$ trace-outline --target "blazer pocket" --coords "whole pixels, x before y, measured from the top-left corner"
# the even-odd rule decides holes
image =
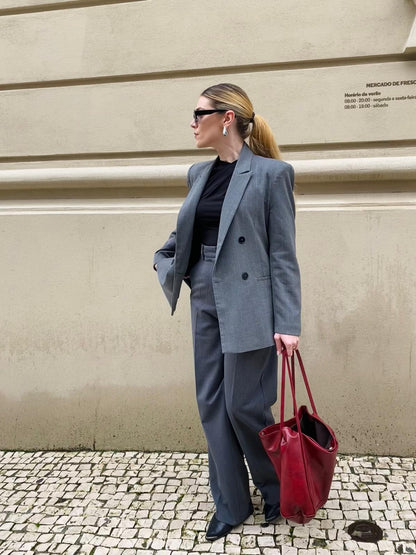
[[[265,275],[267,276],[262,276],[255,278],[259,281],[262,281],[271,280],[271,276],[269,275]]]

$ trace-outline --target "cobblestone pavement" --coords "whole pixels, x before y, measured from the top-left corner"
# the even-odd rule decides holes
[[[0,452],[0,551],[1,555],[37,553],[101,555],[132,554],[151,555],[171,555],[211,553],[275,555],[327,555],[379,553],[404,554],[416,552],[416,460],[392,457],[339,457],[330,498],[327,504],[309,524],[301,526],[282,519],[271,525],[263,526],[261,498],[253,487],[254,515],[225,538],[210,543],[205,540],[205,529],[213,510],[208,487],[207,456],[187,453],[95,452]],[[356,543],[345,530],[352,521],[369,519],[377,523],[383,529],[383,539],[376,543]]]

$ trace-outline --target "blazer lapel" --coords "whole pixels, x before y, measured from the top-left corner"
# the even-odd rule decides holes
[[[216,257],[217,259],[229,228],[252,174],[251,165],[253,154],[249,147],[244,143],[243,147],[234,172],[229,184],[222,208],[217,245]]]

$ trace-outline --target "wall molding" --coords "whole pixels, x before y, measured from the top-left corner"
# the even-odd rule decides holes
[[[390,211],[416,209],[416,192],[407,193],[367,193],[339,194],[333,195],[329,194],[303,195],[296,197],[296,208],[297,212],[313,212],[318,211],[322,212],[331,211]]]
[[[148,187],[164,187],[185,186],[187,171],[190,165],[184,164],[175,165],[145,165],[93,167],[67,167],[12,169],[0,170],[0,190],[73,189],[105,188]],[[296,160],[291,162],[296,170],[296,183],[333,183],[371,181],[401,181],[416,180],[416,156],[394,157],[348,158],[309,160]]]
[[[405,46],[404,51],[405,54],[409,54],[416,53],[416,14],[415,17],[407,42]],[[415,4],[415,8],[416,6],[416,0],[413,0]]]
[[[126,188],[155,188],[162,187],[168,190],[175,186],[185,187],[188,164],[175,165],[127,166],[99,167],[75,167],[32,169],[0,170],[0,189],[9,191],[18,190],[34,191],[40,189],[59,190],[63,189]],[[295,169],[297,183],[328,183],[386,181],[403,182],[416,179],[416,155],[403,157],[386,157],[308,160],[297,160],[292,162]],[[0,216],[26,215],[115,214],[177,214],[184,198],[158,197],[155,191],[156,198],[72,199],[38,199],[6,200],[0,201]],[[297,212],[327,211],[346,211],[403,210],[416,209],[416,190],[412,192],[374,192],[342,193],[329,191],[323,194],[301,194],[296,196]]]
[[[32,0],[32,2],[27,2],[23,5],[20,1],[12,2],[7,8],[0,8],[0,16],[15,15],[40,12],[92,7],[106,6],[114,4],[139,2],[146,1],[144,0],[50,0],[48,3],[43,0]]]
[[[55,200],[21,200],[1,201],[0,206],[0,216],[79,215],[126,215],[131,214],[152,215],[177,214],[184,198],[152,199],[118,199],[108,200],[96,199],[74,200],[69,199]],[[373,193],[351,194],[327,194],[297,195],[296,200],[296,208],[298,213],[305,212],[322,212],[335,211],[339,212],[360,211],[383,211],[416,210],[416,192],[413,193]]]
[[[55,88],[82,87],[96,85],[152,81],[175,79],[188,79],[200,77],[230,75],[239,75],[243,73],[257,73],[309,69],[323,69],[350,66],[359,66],[414,61],[414,51],[410,47],[412,40],[408,38],[409,49],[405,49],[403,53],[383,54],[375,54],[364,56],[329,58],[321,58],[309,60],[295,60],[279,62],[256,63],[244,65],[205,67],[178,69],[171,69],[164,71],[154,71],[142,73],[114,74],[90,76],[86,77],[82,76],[70,78],[64,78],[51,80],[23,81],[0,83],[0,91],[8,91]],[[416,22],[413,29],[416,36]]]
[[[189,165],[133,165],[131,166],[81,167],[60,167],[52,168],[0,170],[0,190],[21,189],[41,189],[84,188],[98,188],[109,187],[113,188],[134,187],[184,186],[186,182],[186,176]]]
[[[347,182],[405,180],[416,180],[416,156],[407,156],[389,157],[384,157],[341,158],[310,160],[297,160],[292,162],[296,173],[296,181],[299,183],[336,182]]]
[[[60,215],[95,214],[93,215],[105,214],[109,215],[114,214],[177,214],[184,198],[180,199],[163,199],[159,202],[158,199],[134,199],[122,200],[116,199],[109,201],[104,201],[100,199],[86,199],[81,201],[64,199],[60,200],[2,201],[0,205],[0,216],[32,215]]]

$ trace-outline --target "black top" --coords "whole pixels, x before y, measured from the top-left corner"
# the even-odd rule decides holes
[[[200,247],[201,244],[210,245],[217,245],[219,227],[221,212],[223,203],[237,160],[230,163],[217,158],[213,166],[203,191],[196,209],[193,236],[192,251],[190,265],[191,266],[199,259]]]

